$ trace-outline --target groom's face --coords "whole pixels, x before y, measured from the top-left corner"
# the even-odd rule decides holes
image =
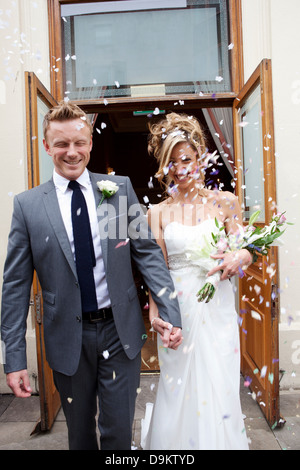
[[[79,117],[78,119],[62,121],[53,121],[51,122],[47,131],[46,138],[43,142],[47,153],[52,157],[56,172],[62,176],[70,180],[75,180],[82,174],[90,159],[90,153],[92,146],[92,137],[89,129],[85,123]]]

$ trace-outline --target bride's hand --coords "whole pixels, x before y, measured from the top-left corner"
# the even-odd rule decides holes
[[[248,250],[244,249],[234,252],[229,252],[221,254],[211,255],[212,258],[222,260],[222,262],[208,273],[207,276],[210,276],[214,274],[219,271],[222,271],[221,280],[229,279],[231,277],[240,273],[240,270],[246,269],[252,262],[252,257]]]
[[[181,344],[183,340],[182,334],[182,330],[181,329],[177,327],[173,327],[172,331],[171,332],[170,339],[169,348],[176,350]]]
[[[173,349],[177,349],[180,344],[181,344],[182,340],[181,328],[175,328],[168,322],[166,322],[159,317],[154,317],[151,321],[151,326],[156,332],[160,334],[162,342],[164,347]]]

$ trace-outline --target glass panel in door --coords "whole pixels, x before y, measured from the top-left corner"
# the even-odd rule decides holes
[[[259,84],[250,95],[240,110],[240,121],[239,125],[240,129],[243,159],[243,182],[242,186],[243,194],[243,207],[245,216],[248,221],[254,211],[261,210],[258,221],[265,221],[264,183],[265,178],[264,173],[263,146],[261,116],[261,89]]]

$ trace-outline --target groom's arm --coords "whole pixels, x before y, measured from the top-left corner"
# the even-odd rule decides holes
[[[178,301],[176,296],[174,296],[175,288],[167,267],[161,248],[156,242],[148,224],[147,216],[144,214],[133,189],[129,179],[127,179],[128,211],[129,209],[129,234],[131,245],[132,256],[145,281],[158,308],[160,317],[165,321],[170,323],[175,327],[181,328],[181,316]],[[139,229],[138,234],[135,230],[136,225],[135,220],[139,221]],[[134,227],[130,230],[130,224]]]
[[[25,220],[20,202],[17,195],[14,200],[14,208],[10,233],[8,243],[7,255],[4,268],[2,296],[1,317],[1,339],[4,345],[4,370],[6,374],[18,371],[23,371],[27,369],[26,350],[26,342],[25,338],[27,326],[26,325],[29,307],[30,292],[33,276],[33,264],[30,243],[30,238],[26,226]],[[22,372],[22,381],[26,380],[25,376],[26,374]]]

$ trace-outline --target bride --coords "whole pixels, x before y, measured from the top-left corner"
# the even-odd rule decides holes
[[[172,332],[170,337],[171,349],[165,347],[163,332],[173,329],[163,321],[154,302],[150,297],[150,320],[153,327],[158,333],[158,351],[160,366],[160,377],[156,400],[150,421],[150,428],[145,432],[146,417],[142,434],[146,435],[143,448],[154,450],[224,450],[244,450],[248,449],[239,396],[240,376],[240,355],[238,321],[234,303],[234,295],[230,278],[251,264],[253,256],[246,250],[216,255],[222,263],[207,274],[212,275],[219,271],[222,277],[211,301],[198,303],[196,294],[208,279],[186,255],[191,244],[216,230],[215,219],[225,226],[226,233],[235,233],[238,224],[242,225],[242,213],[237,199],[232,193],[209,190],[204,187],[203,166],[205,143],[203,133],[197,120],[183,114],[169,113],[165,119],[150,127],[148,150],[157,158],[159,164],[158,179],[165,182],[169,195],[166,200],[151,208],[148,214],[151,229],[163,252],[173,280],[181,309],[183,342],[179,348],[172,349]]]

